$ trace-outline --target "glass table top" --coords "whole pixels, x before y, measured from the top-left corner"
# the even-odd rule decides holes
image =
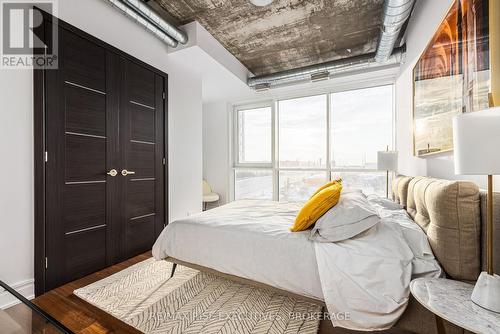
[[[0,308],[0,333],[5,334],[23,334],[40,333],[47,334],[72,333],[72,332],[49,315],[15,291],[2,281],[0,281],[0,294],[7,294],[16,299],[19,303],[2,310]]]

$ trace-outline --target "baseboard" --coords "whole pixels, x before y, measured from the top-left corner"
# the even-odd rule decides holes
[[[25,297],[30,300],[34,298],[34,279],[31,279],[8,285]],[[0,309],[5,309],[17,304],[21,302],[7,292],[2,288],[0,288]]]

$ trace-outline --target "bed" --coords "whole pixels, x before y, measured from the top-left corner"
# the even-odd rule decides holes
[[[415,271],[414,256],[388,224],[384,235],[394,235],[383,242],[376,234],[371,241],[360,244],[353,242],[341,245],[310,242],[308,231],[293,233],[287,231],[301,206],[296,203],[281,204],[265,201],[239,201],[170,224],[162,233],[153,247],[153,255],[158,259],[163,259],[200,270],[211,271],[230,278],[261,286],[265,286],[323,305],[327,305],[330,312],[348,309],[365,324],[362,329],[358,323],[333,324],[357,330],[384,329],[395,326],[419,333],[436,333],[432,315],[410,300],[407,285],[414,275],[440,275],[437,269]],[[414,220],[409,228],[423,230],[430,236],[428,244],[448,275],[453,278],[469,280],[477,276],[481,262],[479,237],[480,233],[481,196],[476,186],[468,182],[455,182],[423,178],[398,177],[394,182],[393,189],[396,201],[406,208],[406,212]],[[365,263],[367,254],[379,251],[380,246],[369,248],[376,244],[388,244],[386,251],[399,254],[395,261],[382,261],[378,258],[362,267],[350,263]],[[352,306],[352,298],[365,294],[361,301],[372,303],[359,308]],[[467,244],[461,244],[457,234],[464,233],[459,229],[470,231],[473,226],[478,227],[467,235]],[[446,215],[435,217],[436,205],[446,211]],[[434,255],[425,260],[426,268],[433,268]],[[445,223],[454,214],[463,217],[458,221]],[[352,249],[366,249],[365,254],[359,254]],[[383,271],[376,269],[382,264],[386,266]],[[379,290],[389,290],[376,296]],[[365,287],[370,287],[368,298]],[[451,224],[443,229],[442,223]],[[441,247],[444,242],[448,248]],[[351,301],[345,301],[344,295]],[[458,231],[450,234],[449,230]]]
[[[300,204],[294,203],[279,205],[270,201],[243,200],[231,203],[173,223],[159,238],[153,252],[156,258],[171,257],[185,262],[197,264],[225,273],[259,282],[312,299],[323,300],[323,295],[319,281],[315,252],[313,243],[308,242],[308,232],[289,233],[288,229],[300,208]]]

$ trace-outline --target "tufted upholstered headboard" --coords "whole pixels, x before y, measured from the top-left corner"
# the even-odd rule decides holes
[[[472,281],[476,280],[482,268],[484,270],[486,263],[486,194],[480,190],[474,183],[467,181],[453,181],[423,177],[398,176],[394,179],[392,188],[395,201],[403,205],[414,220],[426,233],[436,257],[449,277],[460,280]],[[500,193],[494,193],[494,256],[494,267],[497,273],[500,269]]]

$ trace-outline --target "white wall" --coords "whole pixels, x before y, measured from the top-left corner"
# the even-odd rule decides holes
[[[59,17],[69,23],[169,74],[169,178],[170,220],[185,216],[189,213],[199,212],[201,208],[202,147],[202,99],[201,76],[180,60],[173,60],[167,54],[166,46],[139,26],[115,10],[102,0],[60,0],[59,5]],[[0,70],[0,172],[2,176],[0,180],[0,279],[15,287],[27,297],[33,297],[33,224],[33,125],[32,72],[25,70]],[[0,308],[10,302],[4,294],[0,293]]]
[[[33,267],[33,165],[32,158],[33,154],[32,111],[32,73],[28,71],[0,71],[0,176],[0,230],[0,279],[11,285],[20,292],[27,296],[33,296],[33,280],[34,276]],[[0,307],[10,304],[12,300],[0,292]]]
[[[216,192],[221,196],[220,203],[223,204],[228,202],[229,198],[229,176],[231,172],[229,158],[230,125],[229,114],[232,107],[223,101],[216,103],[203,104],[203,177],[211,186],[214,192]]]
[[[413,157],[412,120],[413,92],[413,79],[412,74],[413,68],[421,54],[427,45],[445,16],[453,1],[453,0],[419,0],[407,30],[407,50],[406,61],[401,67],[401,71],[396,81],[396,93],[397,145],[399,152],[399,172],[408,175],[423,175],[447,179],[466,179],[474,181],[482,188],[486,188],[486,177],[454,175],[453,153],[445,153],[430,157],[422,158]],[[496,189],[500,191],[500,180],[496,180]]]
[[[194,21],[187,24],[182,27],[189,35],[189,41],[184,45],[180,45],[174,49],[170,48],[169,51],[170,58],[178,58],[189,64],[191,68],[199,72],[202,76],[202,93],[204,103],[211,103],[229,99],[234,96],[248,94],[249,89],[246,83],[247,79],[250,75],[248,69],[235,57],[228,51],[202,26],[198,22]]]
[[[190,73],[188,68],[184,67],[182,60],[170,62],[172,75],[169,80],[169,201],[169,222],[201,211],[202,203],[201,197],[202,189],[202,175],[203,163],[202,158],[203,154],[202,141],[202,91],[201,76],[197,73]]]

